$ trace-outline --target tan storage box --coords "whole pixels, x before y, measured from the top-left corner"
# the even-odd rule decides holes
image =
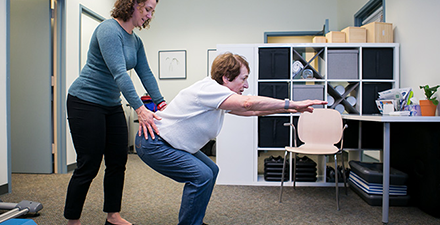
[[[328,43],[345,43],[345,33],[338,31],[332,31],[326,34],[326,38]]]
[[[343,28],[342,32],[345,33],[345,42],[348,43],[366,43],[366,29],[361,27],[348,27],[344,29]]]
[[[322,36],[315,36],[313,39],[313,43],[326,43],[327,41],[326,37]]]
[[[367,43],[393,43],[393,30],[392,23],[374,22],[373,22],[362,26],[362,27],[366,29],[366,34],[367,40],[366,38]]]

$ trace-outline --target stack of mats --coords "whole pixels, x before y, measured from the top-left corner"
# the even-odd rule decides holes
[[[271,156],[268,158],[264,159],[264,179],[267,181],[281,181],[282,175],[282,171],[284,159],[280,156],[276,157]],[[288,181],[289,175],[289,162],[287,159],[285,170],[284,181]]]
[[[317,166],[316,162],[306,156],[300,157],[296,156],[296,181],[299,182],[315,182],[317,179],[317,170],[316,166]],[[292,181],[293,179],[293,174],[292,176]]]
[[[383,183],[383,163],[370,163],[355,161],[350,161],[349,164],[351,169],[348,181],[352,190],[356,193],[365,201],[370,205],[374,206],[378,206],[382,205]],[[407,174],[395,169],[390,168],[390,179],[389,202],[390,206],[404,206],[409,204],[409,195],[407,195],[407,188],[406,183],[408,178]]]

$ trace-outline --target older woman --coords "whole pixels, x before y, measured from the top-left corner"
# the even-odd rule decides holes
[[[153,118],[160,119],[155,114],[147,110],[137,94],[133,84],[127,71],[134,68],[148,93],[160,109],[164,109],[166,104],[158,88],[156,80],[149,67],[141,39],[133,32],[134,28],[147,28],[155,10],[158,0],[117,0],[112,11],[112,19],[105,20],[97,27],[91,38],[86,64],[77,78],[68,91],[67,106],[68,119],[73,142],[77,156],[77,167],[73,173],[68,187],[64,213],[69,225],[80,224],[80,218],[84,203],[90,184],[97,174],[104,155],[106,168],[104,178],[104,206],[103,211],[107,213],[106,224],[131,224],[120,216],[121,205],[127,157],[128,131],[124,113],[121,104],[120,94],[121,92],[138,115],[140,125],[138,130],[146,134],[154,135],[154,131],[158,132],[154,124]]]
[[[173,100],[164,111],[156,113],[163,119],[155,122],[160,132],[155,139],[151,138],[146,139],[141,136],[136,137],[136,149],[140,158],[153,169],[175,181],[185,183],[179,215],[179,224],[185,224],[198,225],[203,224],[203,218],[213,190],[219,169],[215,163],[199,150],[210,140],[214,139],[220,131],[225,113],[230,113],[242,116],[255,116],[289,112],[291,113],[308,111],[313,112],[312,105],[322,105],[327,103],[319,100],[308,100],[296,102],[257,96],[242,96],[242,92],[248,87],[249,67],[248,63],[243,57],[230,53],[218,55],[212,65],[211,78],[206,78],[181,91]]]

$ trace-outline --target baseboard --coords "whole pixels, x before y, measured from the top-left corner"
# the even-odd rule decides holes
[[[77,167],[77,163],[72,163],[74,164],[67,165],[67,172],[69,172],[75,170]]]
[[[5,185],[1,185],[0,188],[0,195],[5,194],[7,194],[9,191],[9,185],[7,184],[3,184]]]

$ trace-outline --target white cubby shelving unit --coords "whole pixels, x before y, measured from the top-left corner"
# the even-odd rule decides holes
[[[231,52],[244,56],[249,63],[250,68],[249,87],[242,95],[263,95],[283,99],[300,100],[314,98],[319,98],[323,100],[334,100],[333,105],[323,106],[329,108],[343,107],[340,113],[362,115],[378,113],[374,101],[377,97],[377,92],[392,88],[399,88],[399,44],[395,43],[310,43],[296,44],[243,44],[217,45],[217,53]],[[262,117],[241,117],[233,115],[226,115],[222,130],[216,140],[217,146],[216,161],[220,168],[220,172],[217,183],[223,185],[245,185],[278,186],[280,182],[264,180],[263,169],[264,157],[272,156],[284,155],[284,146],[293,146],[293,136],[291,127],[284,127],[282,123],[287,122],[296,123],[299,114],[278,114]],[[315,182],[297,182],[297,186],[334,186],[334,183],[326,181],[326,167],[328,160],[325,156],[313,158],[317,165],[317,178]],[[302,73],[292,76],[293,69],[292,64],[296,61],[301,62],[303,69],[310,69],[313,75],[313,79],[302,79]],[[292,174],[293,155],[289,155],[289,175]],[[261,124],[266,119],[274,121],[270,128]],[[292,185],[292,175],[284,184]]]

